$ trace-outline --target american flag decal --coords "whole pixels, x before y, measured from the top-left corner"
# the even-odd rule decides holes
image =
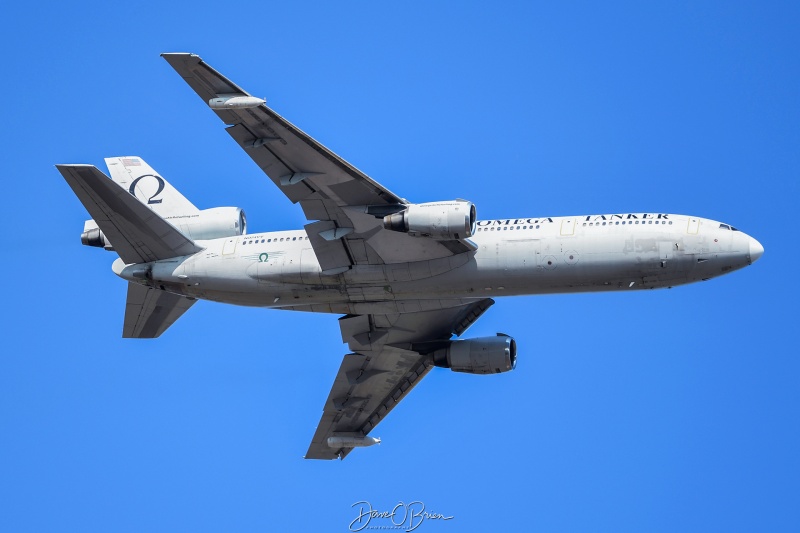
[[[129,166],[140,166],[140,160],[137,158],[122,158],[121,161],[123,165],[124,166],[128,167]]]

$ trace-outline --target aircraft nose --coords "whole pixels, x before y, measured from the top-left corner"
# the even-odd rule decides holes
[[[762,245],[755,239],[749,236],[749,248],[750,258],[751,264],[755,262],[763,255],[764,249]]]

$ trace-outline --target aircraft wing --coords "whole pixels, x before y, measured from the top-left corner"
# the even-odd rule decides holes
[[[475,249],[469,242],[456,240],[444,241],[410,236],[404,233],[383,229],[382,216],[396,212],[405,201],[345,161],[262,103],[256,101],[241,108],[212,108],[227,126],[228,133],[293,203],[300,203],[308,220],[315,221],[305,227],[324,273],[331,274],[347,270],[353,265],[373,265],[410,262],[447,257]],[[197,55],[182,53],[161,54],[208,106],[213,99],[252,96],[208,65]]]
[[[127,296],[123,330],[123,338],[155,338],[159,336],[196,302],[196,300],[153,288],[129,282]]]
[[[427,354],[431,346],[449,340],[453,334],[460,335],[495,302],[490,299],[481,299],[469,304],[449,308],[400,314],[347,315],[339,319],[343,340],[354,353],[345,355],[323,410],[323,414],[306,455],[305,459],[343,459],[353,448],[334,448],[327,445],[330,436],[355,437],[367,436],[430,370],[434,363]]]

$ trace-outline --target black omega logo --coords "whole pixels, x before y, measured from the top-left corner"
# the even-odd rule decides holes
[[[162,199],[156,199],[163,191],[165,187],[165,181],[160,176],[152,174],[146,174],[148,175],[143,175],[135,179],[131,184],[129,190],[130,194],[136,197],[135,190],[137,185],[142,179],[150,177],[156,180],[158,184],[158,187],[155,193],[148,199],[147,204],[158,204],[162,203]]]

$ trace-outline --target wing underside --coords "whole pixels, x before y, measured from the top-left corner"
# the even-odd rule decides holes
[[[353,353],[345,355],[323,409],[323,414],[305,457],[309,459],[327,459],[344,458],[353,448],[333,448],[328,445],[328,438],[334,436],[367,436],[430,370],[433,364],[430,358],[419,350],[418,345],[450,339],[453,334],[460,335],[494,303],[492,299],[482,299],[468,304],[440,310],[388,315],[345,315],[339,321],[343,339]]]
[[[227,132],[291,201],[300,204],[309,223],[305,228],[324,274],[334,274],[358,265],[378,265],[438,259],[470,251],[475,248],[467,241],[440,241],[428,238],[412,237],[404,233],[385,230],[382,223],[383,216],[402,208],[407,201],[396,195],[338,156],[262,103],[247,108],[213,109],[221,120],[228,125]],[[248,93],[208,65],[196,54],[170,53],[163,56],[205,103],[220,97],[250,97]]]

